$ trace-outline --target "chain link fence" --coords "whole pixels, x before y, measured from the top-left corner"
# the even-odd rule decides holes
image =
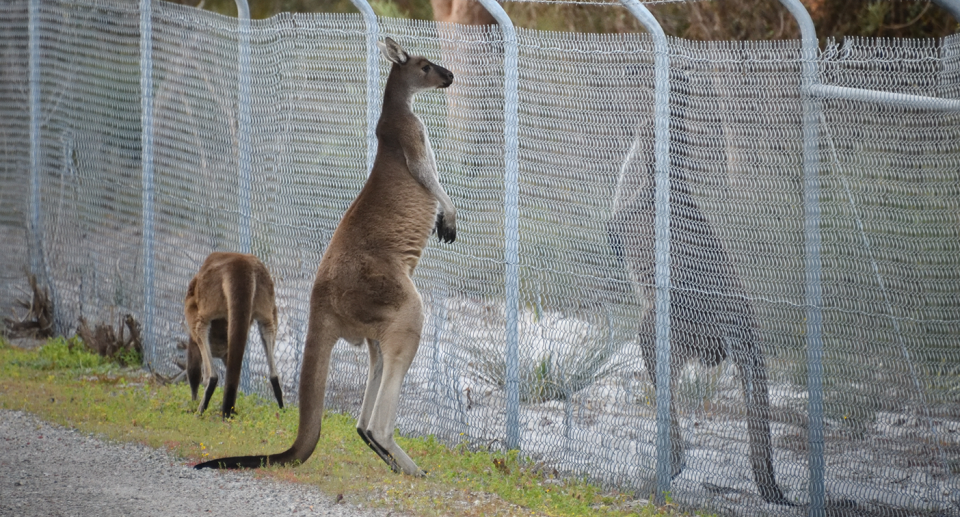
[[[146,368],[168,375],[179,372],[177,342],[186,339],[182,304],[188,282],[210,251],[248,248],[268,265],[276,282],[280,321],[276,355],[285,394],[295,403],[310,288],[324,246],[365,179],[367,168],[367,26],[360,15],[288,14],[250,22],[249,106],[240,106],[237,20],[157,0],[151,5],[151,179],[144,181],[141,18],[137,4],[118,0],[14,1],[0,3],[0,311],[11,314],[33,271],[52,292],[59,332],[71,334],[79,321],[112,322],[125,313],[147,322]],[[671,285],[674,349],[673,374],[672,393],[683,466],[671,483],[672,498],[685,505],[736,515],[802,515],[810,501],[808,300],[800,41],[696,42],[670,38]],[[652,267],[654,136],[654,50],[648,35],[556,33],[517,29],[518,351],[519,446],[523,455],[557,470],[649,494],[655,490],[657,416],[655,391],[644,358],[653,337]],[[822,334],[823,437],[826,508],[853,515],[960,515],[960,112],[826,97],[818,100],[819,215]],[[405,435],[434,435],[444,443],[501,449],[509,445],[506,347],[510,314],[506,260],[504,39],[499,29],[380,18],[376,30],[454,71],[453,87],[420,95],[414,105],[429,129],[442,182],[458,208],[458,241],[449,245],[429,244],[415,276],[426,306],[420,351],[404,384],[397,425]],[[829,40],[816,61],[823,84],[950,99],[960,98],[960,38],[941,40]],[[327,399],[329,408],[357,414],[366,377],[367,352],[342,343],[335,348]],[[775,481],[796,507],[767,504],[758,493],[749,420],[759,414],[768,422]],[[749,408],[736,355],[752,339],[767,385],[769,408]],[[271,398],[262,347],[249,346],[242,388]],[[249,134],[238,119],[249,108]],[[378,61],[381,89],[389,69]],[[249,159],[249,179],[237,173]]]

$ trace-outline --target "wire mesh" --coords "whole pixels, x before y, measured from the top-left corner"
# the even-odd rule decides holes
[[[799,41],[699,43],[671,38],[671,297],[678,474],[673,481],[673,500],[722,513],[800,515],[804,509],[764,504],[758,485],[776,483],[789,500],[808,502],[804,239]],[[650,494],[654,482],[656,421],[649,360],[652,308],[653,43],[644,35],[557,33],[519,29],[520,443],[524,455],[551,468]],[[822,100],[820,125],[827,506],[884,514],[958,515],[960,500],[960,263],[960,114],[872,105],[862,101]],[[237,20],[158,0],[153,6],[155,298],[150,370],[177,373],[186,285],[210,251],[237,249],[241,227],[249,222],[252,250],[269,266],[276,284],[280,318],[277,357],[284,393],[295,403],[312,279],[325,245],[366,176],[366,28],[359,15],[283,15],[251,22],[251,221],[241,221],[237,123]],[[459,209],[458,242],[428,245],[415,277],[426,307],[420,350],[404,384],[397,424],[403,433],[498,450],[505,446],[504,43],[499,29],[380,18],[378,32],[454,71],[453,87],[417,96],[414,108],[428,127],[442,182]],[[139,28],[137,7],[121,0],[67,0],[40,4],[42,240],[62,325],[69,332],[80,317],[104,322],[143,310]],[[27,3],[21,0],[0,4],[0,309],[9,314],[27,282],[29,147]],[[822,83],[960,99],[960,38],[939,41],[852,39],[829,43],[818,61]],[[366,377],[366,351],[340,343],[334,350],[327,406],[357,414]],[[271,400],[262,348],[249,345],[247,387]],[[774,479],[758,476],[754,461],[768,439]],[[745,387],[765,385],[767,397],[745,396]],[[380,60],[380,89],[389,70]]]
[[[0,167],[0,238],[3,243],[2,255],[5,260],[0,260],[0,297],[4,313],[8,312],[12,301],[28,292],[28,286],[25,271],[29,268],[28,255],[26,217],[28,213],[29,185],[27,173],[30,168],[29,124],[30,124],[28,76],[28,14],[26,2],[0,4],[0,31],[4,36],[0,44],[0,125],[2,159]]]

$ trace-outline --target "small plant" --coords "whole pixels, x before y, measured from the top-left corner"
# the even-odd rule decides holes
[[[519,365],[520,401],[526,404],[537,404],[549,401],[562,401],[568,399],[618,368],[619,364],[612,359],[620,349],[621,340],[613,339],[611,325],[607,318],[592,316],[570,316],[554,313],[531,312],[526,314],[522,322]],[[499,387],[506,386],[506,364],[504,351],[484,342],[480,342],[468,350],[472,357],[476,375],[482,380]]]

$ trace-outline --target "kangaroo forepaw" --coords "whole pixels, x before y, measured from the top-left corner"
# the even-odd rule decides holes
[[[435,229],[437,233],[439,241],[446,243],[454,242],[456,238],[456,226],[455,222],[450,221],[445,218],[443,213],[439,213],[437,217]]]

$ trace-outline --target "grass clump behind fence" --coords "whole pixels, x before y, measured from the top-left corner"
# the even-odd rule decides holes
[[[191,462],[229,455],[278,452],[288,447],[296,436],[298,413],[296,408],[281,410],[256,396],[239,395],[237,417],[223,422],[218,411],[208,411],[198,418],[187,384],[167,384],[138,368],[126,367],[90,351],[77,339],[58,338],[30,351],[16,348],[0,339],[0,408],[35,413],[43,419],[113,440],[138,442],[152,447],[163,448]],[[398,437],[398,441],[431,475],[421,479],[392,473],[357,437],[354,419],[348,415],[326,413],[321,438],[312,457],[299,467],[273,467],[255,471],[255,475],[314,485],[331,495],[331,504],[342,503],[381,507],[411,515],[543,515],[572,516],[681,515],[673,505],[657,508],[634,494],[602,489],[583,480],[562,478],[554,471],[530,465],[516,453],[472,452],[466,446],[451,449],[430,438],[417,439]]]

